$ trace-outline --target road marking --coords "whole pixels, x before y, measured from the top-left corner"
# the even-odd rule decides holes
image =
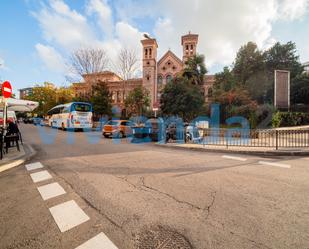
[[[74,249],[118,249],[109,239],[104,233],[100,233],[94,237],[76,248]]]
[[[42,186],[41,186],[37,188],[43,199],[43,200],[47,200],[64,194],[67,192],[56,182],[54,183],[49,184]]]
[[[236,160],[241,161],[247,161],[247,159],[246,158],[231,156],[226,155],[222,156],[223,158],[228,159]]]
[[[272,166],[276,167],[287,168],[291,168],[291,166],[286,164],[275,163],[263,161],[259,161],[258,163],[264,165]]]
[[[7,164],[6,164],[2,166],[0,166],[0,173],[12,168],[16,167],[24,163],[26,161],[23,159],[19,159],[21,160],[18,160],[14,162]]]
[[[77,204],[74,200],[72,200],[55,206],[50,208],[49,209],[57,225],[61,232],[64,232],[69,230],[89,220],[90,219],[84,212]]]
[[[45,167],[39,162],[35,162],[37,163],[33,163],[25,165],[25,166],[28,172],[29,171],[37,169]]]
[[[30,174],[31,177],[34,183],[35,183],[47,180],[52,178],[52,176],[47,172],[49,171],[45,170],[43,171],[42,171]]]

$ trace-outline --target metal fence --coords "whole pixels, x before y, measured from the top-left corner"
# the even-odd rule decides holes
[[[201,138],[200,143],[204,145],[233,146],[263,147],[282,148],[294,148],[309,147],[309,129],[288,130],[278,129],[253,130],[245,129],[215,129],[199,129],[199,133],[201,134]]]

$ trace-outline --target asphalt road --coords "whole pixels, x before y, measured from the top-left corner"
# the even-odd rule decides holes
[[[80,132],[72,133],[45,128],[50,138],[41,139],[42,132],[32,125],[22,125],[21,129],[25,141],[33,146],[38,152],[31,162],[40,162],[53,178],[39,183],[34,183],[23,165],[0,174],[0,248],[75,248],[102,232],[120,249],[143,248],[238,248],[297,248],[309,249],[309,158],[263,158],[254,156],[186,151],[167,149],[148,144],[130,144],[125,139],[116,141],[102,138],[99,132],[84,133]],[[54,206],[73,199],[83,211],[89,216],[89,220],[65,232],[60,231],[49,209]],[[44,201],[36,188],[52,182],[60,183],[66,194]],[[53,142],[50,132],[55,132],[56,136]],[[44,144],[47,140],[53,144]]]

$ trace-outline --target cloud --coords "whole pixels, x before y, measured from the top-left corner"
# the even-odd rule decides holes
[[[38,54],[40,58],[44,63],[46,67],[50,70],[54,72],[61,73],[66,73],[67,69],[65,62],[61,55],[52,47],[47,45],[45,45],[38,43],[35,47]]]
[[[96,43],[97,41],[91,27],[88,23],[86,17],[74,10],[71,10],[70,7],[61,0],[50,0],[48,6],[44,5],[42,9],[38,12],[34,12],[33,15],[37,20],[40,26],[43,33],[44,38],[50,43],[55,43],[66,49],[71,50],[77,48],[81,46],[92,45]]]
[[[278,18],[286,20],[293,20],[302,18],[305,14],[307,10],[308,4],[309,6],[309,1],[307,0],[282,0],[278,10]]]

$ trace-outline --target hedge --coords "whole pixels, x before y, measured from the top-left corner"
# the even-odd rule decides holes
[[[279,127],[299,126],[304,125],[309,125],[309,113],[299,112],[277,112],[273,115],[272,120],[272,125],[274,128]]]

